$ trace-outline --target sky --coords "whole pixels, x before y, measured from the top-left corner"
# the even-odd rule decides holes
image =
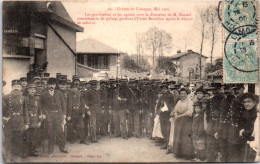
[[[180,2],[172,1],[162,1],[158,2],[154,1],[126,1],[122,2],[116,1],[112,2],[102,1],[97,2],[92,1],[84,2],[63,2],[64,6],[75,23],[79,17],[84,17],[85,13],[109,13],[108,8],[115,9],[111,12],[117,13],[117,7],[124,8],[135,7],[142,8],[152,8],[156,7],[161,9],[164,8],[169,8],[170,12],[177,13],[191,14],[192,21],[120,21],[122,22],[114,21],[96,21],[97,24],[79,25],[84,28],[84,33],[77,33],[77,41],[79,41],[90,37],[106,44],[120,51],[128,53],[129,55],[136,54],[136,36],[140,33],[145,33],[150,27],[156,27],[164,30],[172,35],[173,40],[172,42],[173,46],[171,52],[166,56],[171,56],[177,53],[178,50],[184,51],[190,49],[196,52],[200,52],[201,32],[201,25],[198,13],[201,9],[206,8],[211,5],[218,6],[218,1],[184,1]],[[222,57],[222,50],[221,27],[220,25],[217,41],[214,49],[213,59]],[[203,53],[202,54],[209,57],[210,55],[211,46],[210,42],[207,38],[204,45]],[[148,55],[152,52],[146,51]]]

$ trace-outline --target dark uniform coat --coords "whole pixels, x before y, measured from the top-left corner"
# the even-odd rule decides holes
[[[141,93],[140,106],[140,108],[144,110],[144,111],[148,111],[148,106],[149,108],[148,104],[148,100],[150,95],[148,95],[148,93],[149,87],[147,86],[142,86],[140,89]]]
[[[151,87],[148,91],[148,96],[149,94],[148,99],[148,109],[149,113],[154,113],[155,111],[156,102],[158,98],[158,91],[154,88],[156,87]]]
[[[209,108],[206,109],[210,111],[205,112],[207,113],[207,124],[208,122],[206,132],[208,135],[214,136],[218,129],[218,124],[220,117],[220,106],[222,99],[223,101],[223,96],[221,95],[214,95],[214,97],[209,100]]]
[[[103,110],[108,110],[109,103],[108,94],[108,89],[106,88],[101,88],[99,91],[100,99],[100,103],[102,111]]]
[[[227,95],[227,97],[222,99],[221,103],[220,104],[220,113],[219,118],[218,131],[218,137],[227,140],[229,135],[230,125],[231,125],[230,121],[231,115],[231,103],[233,102],[234,96],[232,95]]]
[[[77,93],[70,92],[68,95],[67,111],[68,113],[67,112],[67,117],[76,118],[82,117],[81,116],[81,115],[86,113],[87,111],[86,112],[84,101],[82,96],[80,92],[80,91],[75,92]]]
[[[83,97],[84,100],[86,105],[88,106],[90,111],[92,112],[90,113],[100,113],[100,99],[99,92],[97,90],[91,89],[93,90],[88,90],[84,92]]]
[[[118,102],[118,110],[130,109],[132,107],[128,105],[132,103],[130,101],[130,97],[129,93],[130,91],[127,85],[121,85],[118,90],[118,96],[123,100],[117,100]]]
[[[31,96],[30,95],[26,96],[26,99],[28,111],[30,123],[30,128],[38,128],[38,123],[42,121],[41,117],[40,119],[41,113],[41,109],[39,101],[35,96]]]
[[[139,107],[140,103],[140,99],[141,93],[139,89],[135,87],[130,87],[129,90],[129,101],[128,101],[130,106],[130,110],[140,110]]]
[[[22,93],[16,94],[12,93],[3,97],[3,103],[5,104],[3,107],[3,117],[8,117],[10,118],[6,124],[5,125],[5,130],[12,131],[20,131],[24,130],[25,125],[27,125],[29,124],[29,120],[28,111],[26,100]]]
[[[80,140],[84,142],[85,135],[84,130],[84,123],[83,119],[82,114],[84,114],[88,111],[85,108],[85,106],[83,98],[80,91],[76,91],[78,92],[69,92],[68,96],[68,100],[67,109],[68,113],[67,117],[71,117],[71,119],[72,120],[68,121],[68,140],[73,141],[75,141],[78,135],[80,136]]]
[[[113,110],[117,110],[118,108],[118,99],[117,101],[118,88],[114,87],[115,86],[110,86],[108,89],[108,99],[109,109]]]

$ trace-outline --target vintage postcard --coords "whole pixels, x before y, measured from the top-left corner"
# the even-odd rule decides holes
[[[4,0],[2,4],[2,142],[2,162],[36,163],[41,162],[62,163],[87,162],[147,162],[151,163],[170,162],[259,162],[260,153],[259,96],[259,0],[240,0],[204,1],[187,0],[183,1],[129,0],[100,0],[22,1]]]

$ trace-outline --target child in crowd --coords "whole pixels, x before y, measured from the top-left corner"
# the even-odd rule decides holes
[[[204,125],[204,113],[202,108],[202,104],[201,102],[197,102],[193,104],[194,108],[193,118],[192,129],[193,141],[195,152],[195,160],[199,160],[204,161],[205,159],[205,142]]]

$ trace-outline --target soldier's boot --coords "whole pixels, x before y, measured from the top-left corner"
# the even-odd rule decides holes
[[[29,156],[39,156],[38,152],[36,151],[36,147],[34,146],[35,147],[32,146],[29,151]]]
[[[159,148],[162,149],[167,149],[167,144],[165,143]]]

